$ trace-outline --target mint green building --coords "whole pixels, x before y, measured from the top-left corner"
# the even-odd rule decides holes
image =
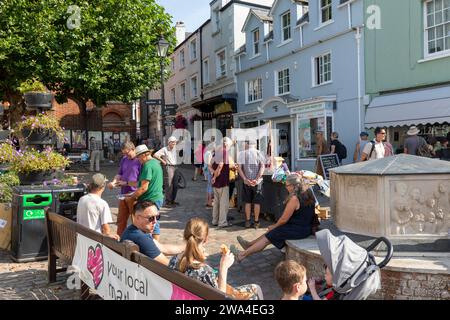
[[[450,0],[365,0],[364,5],[366,18],[365,25],[365,79],[366,95],[364,101],[366,105],[365,125],[368,129],[383,126],[388,127],[388,140],[397,148],[402,145],[409,127],[415,125],[421,130],[420,134],[429,137],[433,136],[442,140],[450,131]]]

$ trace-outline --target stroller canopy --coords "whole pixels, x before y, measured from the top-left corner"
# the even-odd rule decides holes
[[[327,228],[316,233],[319,248],[321,255],[332,274],[333,284],[334,289],[340,294],[341,299],[348,300],[358,300],[365,299],[371,294],[375,292],[381,286],[380,275],[380,269],[376,264],[374,258],[363,248],[356,244],[346,236],[342,235],[337,237],[332,234]]]

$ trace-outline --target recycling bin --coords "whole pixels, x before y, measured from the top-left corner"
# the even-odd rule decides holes
[[[45,215],[45,209],[51,207],[53,196],[51,188],[44,186],[17,186],[13,188],[12,213],[11,258],[17,262],[24,262],[42,260],[47,258],[48,249],[46,236]]]
[[[76,222],[76,218],[77,208],[78,202],[81,197],[86,194],[86,188],[84,184],[79,184],[72,186],[51,186],[53,198],[53,202],[51,208],[52,211]]]

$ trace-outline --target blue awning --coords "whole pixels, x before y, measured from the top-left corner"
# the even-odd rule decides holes
[[[393,127],[400,126],[420,125],[450,122],[450,86],[446,86],[429,89],[425,89],[380,96],[373,99],[366,112],[365,125],[368,128],[373,128],[379,126]]]

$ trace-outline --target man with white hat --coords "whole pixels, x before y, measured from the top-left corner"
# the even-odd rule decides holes
[[[164,169],[164,181],[165,189],[166,205],[170,206],[174,206],[180,204],[175,201],[177,193],[178,187],[177,183],[174,183],[177,167],[177,149],[176,151],[177,137],[171,136],[168,140],[168,146],[162,148],[153,155],[154,158],[160,161]]]
[[[146,145],[138,145],[135,150],[136,157],[142,165],[139,177],[137,190],[133,193],[127,196],[127,201],[133,201],[132,206],[136,202],[149,201],[155,204],[158,210],[160,209],[163,203],[164,196],[163,193],[163,174],[161,166],[158,161],[152,158],[151,154],[151,150],[148,149]],[[160,233],[159,222],[157,222],[152,233],[154,239],[158,240]]]
[[[407,154],[413,155],[417,155],[417,151],[420,145],[426,144],[426,142],[424,138],[417,136],[420,131],[416,126],[411,126],[407,132],[408,138],[405,139],[404,146],[404,153]]]

